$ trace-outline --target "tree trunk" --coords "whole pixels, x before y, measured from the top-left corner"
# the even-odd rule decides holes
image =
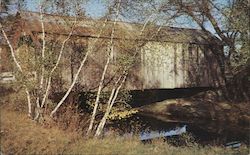
[[[96,114],[99,103],[100,96],[102,88],[103,88],[103,84],[105,77],[106,72],[109,65],[111,54],[111,52],[109,55],[103,71],[101,79],[99,85],[97,94],[94,106],[93,112],[91,118],[89,127],[87,133],[88,136],[92,130]]]
[[[118,17],[120,8],[121,0],[119,0],[116,14],[116,17],[114,21],[112,30],[111,35],[110,43],[111,47],[106,63],[103,71],[99,85],[97,94],[94,106],[93,112],[91,117],[90,124],[87,131],[87,135],[89,135],[91,133],[95,119],[96,114],[99,103],[100,96],[102,88],[103,88],[103,84],[105,77],[106,72],[110,62],[110,60],[112,56],[114,51],[114,47],[113,42],[115,30],[115,26],[117,22]]]
[[[84,58],[81,63],[79,68],[78,69],[73,81],[65,95],[63,97],[54,109],[50,114],[51,117],[53,117],[53,116],[59,108],[63,103],[70,93],[74,86],[77,80],[81,70],[82,70],[83,66],[84,66],[85,62],[87,59],[89,52],[88,50],[87,53],[86,53]]]
[[[95,134],[95,137],[101,136],[99,135],[101,134],[106,123],[106,121],[110,113],[112,108],[119,93],[119,92],[125,81],[127,76],[127,74],[125,74],[121,83],[116,90],[115,88],[114,88],[111,93],[108,104],[106,111],[102,119],[99,124]],[[121,77],[120,77],[117,82],[117,83],[119,82]]]
[[[31,100],[30,94],[26,86],[25,88],[26,96],[27,96],[28,110],[28,115],[31,119],[32,117],[32,113]]]
[[[17,67],[18,71],[23,74],[23,72],[22,68],[20,64],[16,58],[14,49],[9,40],[0,22],[0,27],[3,35],[10,49],[12,58],[13,58],[14,62]],[[31,99],[29,91],[26,85],[24,83],[23,87],[24,86],[27,98],[28,108],[28,116],[31,117],[32,117],[32,110]]]
[[[80,72],[81,71],[84,64],[87,59],[87,58],[90,52],[91,53],[93,51],[94,45],[95,45],[97,41],[100,37],[103,31],[104,26],[105,27],[108,20],[107,18],[102,26],[101,30],[94,42],[92,46],[90,48],[85,55],[84,59],[81,62],[80,67],[79,67],[72,83],[68,90],[64,96],[57,105],[51,113],[50,116],[53,117],[53,116],[59,108],[63,103],[67,97],[69,95],[77,80]]]

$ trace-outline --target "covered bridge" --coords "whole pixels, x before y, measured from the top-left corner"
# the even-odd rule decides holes
[[[115,26],[114,41],[115,46],[112,55],[112,61],[106,77],[105,83],[109,83],[115,75],[119,69],[116,68],[118,62],[127,56],[135,55],[134,52],[140,51],[136,55],[136,61],[129,73],[129,76],[126,83],[126,87],[131,90],[154,89],[165,89],[199,87],[217,87],[221,83],[219,64],[213,53],[212,49],[223,50],[223,46],[217,38],[201,30],[170,27],[164,27],[148,25],[142,33],[143,25],[131,23],[118,22]],[[103,28],[105,21],[82,18],[77,18],[77,23],[74,29],[72,36],[65,49],[58,73],[59,78],[55,79],[61,91],[65,90],[73,79],[80,62],[87,50],[92,47],[95,49],[91,53],[79,77],[78,84],[83,89],[89,91],[97,88],[106,59],[107,50],[110,39],[113,22],[109,20]],[[24,55],[22,51],[30,52],[34,51],[28,55],[36,56],[34,48],[41,46],[42,31],[39,13],[31,12],[18,12],[14,21],[6,28],[12,44],[17,50],[17,55]],[[44,14],[44,21],[47,44],[54,47],[58,50],[49,51],[49,55],[58,54],[60,45],[67,36],[71,30],[71,26],[75,19],[74,17],[67,17],[55,15]],[[10,64],[11,60],[6,58],[9,54],[7,45],[3,43],[0,47],[1,62],[0,60],[0,72],[12,71],[12,67],[4,64]],[[23,41],[28,39],[32,47],[24,46],[30,50],[18,50],[24,48]],[[31,61],[34,59],[30,59],[26,61]],[[97,38],[97,43],[94,42]]]

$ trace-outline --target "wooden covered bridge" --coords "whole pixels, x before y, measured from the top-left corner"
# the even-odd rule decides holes
[[[136,60],[129,74],[126,84],[126,88],[132,90],[157,89],[190,88],[197,87],[217,87],[221,83],[219,64],[211,49],[223,50],[223,46],[217,38],[201,30],[170,27],[164,27],[148,25],[142,34],[143,25],[131,23],[118,22],[115,26],[114,41],[115,46],[110,66],[107,73],[105,83],[109,83],[119,71],[119,62],[124,66],[124,61],[128,60],[127,57],[135,56]],[[85,65],[79,76],[78,85],[84,90],[88,91],[95,90],[98,86],[102,71],[106,61],[111,31],[113,26],[113,22],[109,21],[103,26],[105,21],[82,18],[78,18],[72,35],[65,48],[60,66],[57,72],[59,78],[55,79],[55,87],[60,87],[59,91],[64,91],[72,81],[76,72],[80,62],[87,50],[94,49],[89,56]],[[35,49],[41,46],[42,31],[39,13],[31,12],[18,12],[16,17],[8,27],[4,27],[8,33],[12,44],[16,50],[18,57],[24,56],[23,60],[30,63],[39,53]],[[63,40],[67,37],[71,30],[71,26],[76,18],[48,14],[44,14],[44,22],[47,44],[55,50],[47,50],[49,56],[57,55]],[[11,59],[9,49],[1,35],[0,57],[1,55],[0,68],[1,74],[12,71]],[[28,42],[28,45],[23,44]],[[138,51],[138,54],[133,54]]]

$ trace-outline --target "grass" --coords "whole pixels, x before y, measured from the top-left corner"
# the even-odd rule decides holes
[[[248,155],[249,151],[247,147],[243,147],[239,150],[226,149],[222,147],[203,147],[196,145],[188,147],[175,147],[168,144],[160,140],[153,141],[151,144],[144,144],[134,137],[129,139],[125,139],[120,137],[114,136],[109,137],[102,139],[85,139],[80,135],[76,132],[71,132],[65,131],[60,129],[55,126],[46,126],[38,124],[31,120],[23,113],[16,111],[11,110],[1,105],[1,152],[4,154],[64,154],[103,155],[141,155],[151,155],[155,154],[160,155],[183,155],[181,154],[190,155],[207,155],[222,154],[220,155],[229,154],[244,154]]]
[[[26,110],[25,98],[22,97],[14,93],[6,96],[1,96],[0,105],[0,147],[0,154],[18,154],[22,155],[35,154],[70,154],[93,155],[217,155],[225,155],[236,154],[249,155],[249,147],[244,146],[237,150],[227,149],[223,147],[207,146],[203,147],[196,144],[192,144],[187,146],[177,147],[170,145],[162,140],[156,140],[149,144],[144,144],[139,141],[137,137],[125,138],[113,135],[100,139],[86,139],[78,130],[64,130],[52,121],[48,121],[49,119],[43,124],[39,124],[29,119],[26,113],[27,109]],[[71,115],[67,113],[64,115]]]

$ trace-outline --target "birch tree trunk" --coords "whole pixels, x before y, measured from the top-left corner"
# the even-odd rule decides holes
[[[42,57],[42,64],[41,75],[40,86],[40,90],[39,99],[40,97],[40,96],[43,91],[44,76],[45,68],[44,64],[45,56],[46,43],[45,36],[45,30],[43,17],[42,6],[40,1],[40,19],[42,30],[42,49],[41,53]]]
[[[36,103],[36,108],[35,113],[36,111],[36,117],[35,115],[34,120],[38,120],[40,116],[40,112],[41,108],[40,102],[41,102],[40,100],[43,93],[44,80],[45,68],[44,62],[45,60],[45,51],[46,47],[45,32],[44,22],[43,15],[41,0],[39,2],[40,6],[39,7],[40,13],[39,11],[40,15],[40,20],[42,31],[42,48],[41,50],[42,62],[40,62],[41,64],[41,74],[40,81],[39,90],[37,94]],[[39,78],[38,79],[39,81]]]
[[[25,85],[25,90],[27,98],[28,108],[28,115],[31,119],[32,115],[32,111],[31,102],[30,94],[27,87]]]
[[[49,74],[47,86],[44,94],[43,97],[41,105],[41,108],[43,108],[46,102],[46,100],[48,96],[51,85],[52,76],[54,72],[57,68],[60,62],[65,46],[68,41],[72,35],[74,30],[75,25],[77,21],[76,22],[76,17],[75,20],[71,30],[68,36],[63,42],[60,50],[59,55],[57,59],[56,63],[52,69]]]
[[[72,83],[67,91],[63,97],[54,109],[50,114],[51,117],[53,117],[53,116],[56,112],[58,109],[63,103],[70,93],[74,86],[77,80],[81,70],[82,70],[83,65],[84,65],[87,58],[89,54],[89,50],[84,57],[84,58],[81,62],[80,67],[79,67],[75,76]]]
[[[120,89],[125,81],[125,80],[127,76],[128,75],[124,75],[124,77],[120,85],[116,88],[116,84],[120,83],[119,82],[122,77],[123,76],[120,76],[111,92],[108,103],[106,111],[104,115],[99,124],[95,133],[95,137],[101,136],[100,135],[106,123],[106,121],[109,115],[115,101],[119,93]],[[149,18],[147,18],[140,32],[139,36],[141,36],[143,33],[146,27],[146,26],[149,22],[153,15],[150,15]],[[96,110],[94,108],[93,115],[95,111],[96,114]],[[110,49],[113,49],[113,45],[111,43],[112,48]],[[92,125],[91,128],[93,125],[93,121],[92,123],[91,121]],[[93,117],[92,115],[92,119],[94,119]],[[113,30],[112,34],[114,32]],[[99,104],[94,104],[97,105]],[[111,52],[113,52],[112,50]],[[118,17],[118,14],[117,15]],[[112,40],[112,37],[111,38]],[[88,131],[89,133],[89,130]]]
[[[95,137],[99,137],[103,130],[106,123],[108,117],[114,104],[117,97],[121,88],[125,82],[128,74],[128,72],[131,67],[131,65],[126,67],[125,67],[123,75],[123,79],[119,86],[116,89],[116,86],[119,82],[122,77],[122,76],[117,80],[115,86],[114,86],[110,95],[106,111],[97,128],[95,135]],[[153,14],[146,19],[142,28],[140,31],[139,37],[141,37],[144,32],[147,25],[150,21],[151,17],[152,19]],[[157,30],[155,35],[157,35],[161,29],[162,27],[161,25]],[[136,51],[132,58],[133,59],[135,59],[136,55],[136,54],[138,51],[137,50]],[[151,39],[155,36],[153,35],[152,34]],[[136,48],[137,49],[138,44],[136,47]]]
[[[103,28],[105,27],[108,20],[109,19],[106,19],[97,37],[93,43],[93,44],[90,48],[86,53],[77,71],[76,75],[75,75],[72,83],[63,97],[59,102],[57,105],[50,114],[50,117],[54,117],[53,116],[57,111],[59,108],[64,102],[72,90],[77,80],[81,70],[82,70],[83,67],[87,59],[89,54],[93,51],[94,47],[94,45],[95,45],[97,41],[100,37],[103,32]]]
[[[103,71],[99,85],[97,94],[95,102],[94,107],[91,118],[89,128],[88,126],[87,135],[89,135],[91,133],[95,119],[96,114],[99,103],[100,95],[103,87],[103,83],[105,78],[106,72],[110,62],[111,56],[113,55],[114,49],[113,41],[114,37],[115,30],[115,26],[117,22],[118,17],[120,8],[121,0],[119,0],[117,8],[116,16],[114,21],[112,30],[111,34],[110,45],[111,46],[110,51],[108,55],[108,57]]]
[[[15,55],[15,51],[8,38],[0,22],[0,27],[3,35],[10,49],[11,53],[11,57],[12,57],[17,68],[19,72],[23,74],[23,72],[22,68]],[[31,117],[32,117],[32,107],[30,94],[28,88],[26,84],[23,84],[23,86],[24,86],[27,98],[28,108],[28,116]]]
[[[110,97],[108,103],[107,109],[103,117],[98,126],[96,131],[95,136],[96,137],[100,136],[100,134],[101,134],[106,123],[106,121],[114,104],[117,97],[121,88],[125,82],[127,75],[128,74],[125,74],[122,81],[118,87],[116,88],[115,88],[117,86],[114,86],[110,95]],[[117,82],[117,84],[120,80],[122,76],[121,76]]]
[[[42,68],[40,84],[40,90],[37,99],[37,113],[35,117],[35,121],[36,120],[40,117],[41,113],[41,110],[44,106],[46,102],[47,96],[48,96],[51,85],[52,76],[54,72],[58,66],[62,56],[63,51],[65,47],[66,42],[69,40],[72,35],[74,28],[74,27],[76,23],[76,16],[73,25],[69,34],[65,40],[64,40],[60,49],[59,55],[57,59],[56,63],[50,72],[48,77],[47,84],[44,89],[44,79],[45,65],[44,67],[45,55],[46,44],[45,35],[45,30],[43,17],[42,6],[41,1],[40,3],[40,19],[42,30],[42,42],[43,40],[42,49]],[[45,93],[44,91],[45,89]],[[41,101],[41,105],[40,103]]]
[[[98,106],[100,97],[101,91],[103,87],[103,84],[105,77],[106,72],[109,65],[110,59],[111,52],[109,55],[103,71],[101,79],[99,85],[97,94],[94,106],[93,112],[91,118],[90,124],[87,132],[87,135],[89,135],[93,127],[94,122]]]

